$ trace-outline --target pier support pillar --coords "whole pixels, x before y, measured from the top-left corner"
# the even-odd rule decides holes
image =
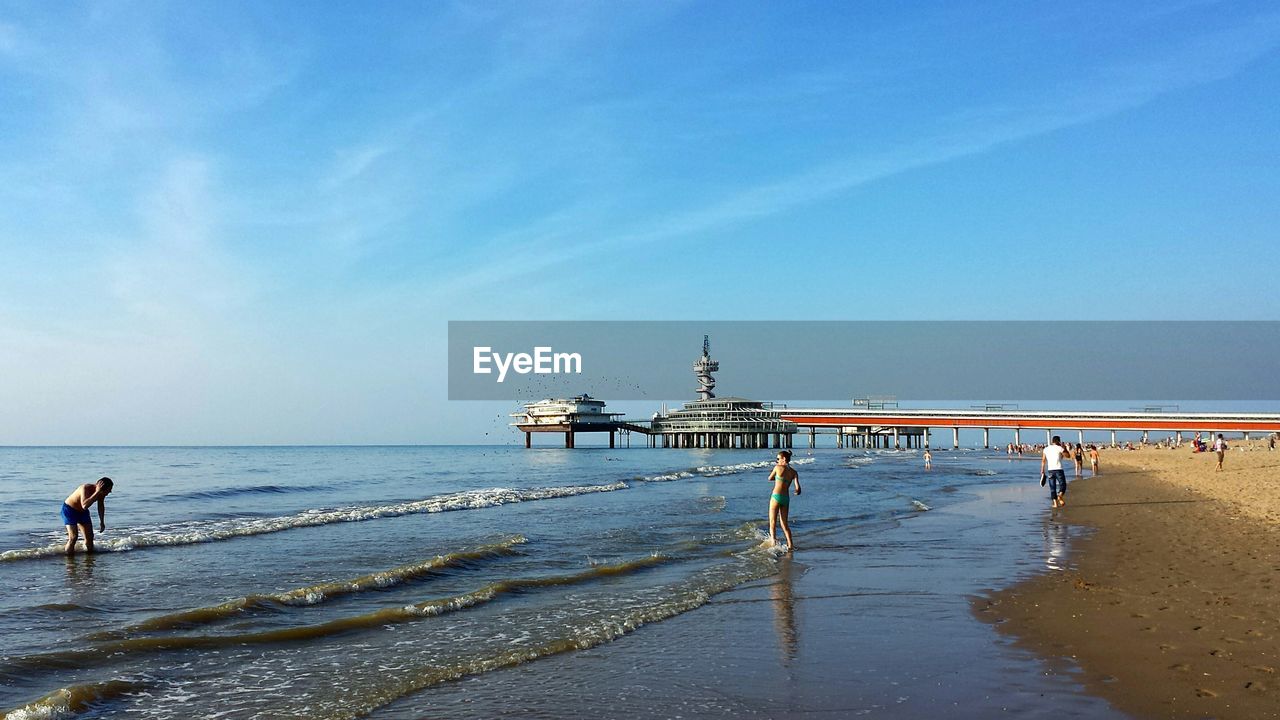
[[[894,449],[897,450],[901,449],[900,447],[900,443],[899,428],[895,427],[893,429],[893,433]]]
[[[924,428],[923,439],[924,447],[927,448],[930,446],[930,432],[929,428]]]
[[[816,446],[816,427],[811,426],[809,430],[809,448],[813,450]]]
[[[953,449],[959,449],[959,427],[953,427]]]
[[[1110,430],[1111,438],[1111,445],[1113,448],[1117,446],[1116,430]]]
[[[1084,432],[1081,428],[1078,432],[1078,438],[1079,438],[1078,442],[1082,447],[1084,444]]]
[[[1046,429],[1046,437],[1045,444],[1046,446],[1051,443],[1052,435],[1052,429]]]
[[[574,433],[571,431],[567,431],[565,434],[565,447],[570,449],[574,447]]]
[[[531,432],[525,432],[525,448],[527,449],[531,448]]]
[[[615,449],[615,435],[614,431],[609,431],[609,445],[610,449]]]
[[[989,432],[989,428],[983,428],[983,445],[984,449],[985,449],[990,447]]]
[[[1014,445],[1020,448],[1021,447],[1020,434],[1020,428],[1014,428]]]
[[[1147,430],[1142,431],[1141,441],[1143,444],[1147,444],[1149,440],[1149,431]]]

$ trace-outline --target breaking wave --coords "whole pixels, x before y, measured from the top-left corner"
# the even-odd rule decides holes
[[[108,539],[99,537],[95,543],[96,550],[107,552],[123,552],[143,548],[204,543],[337,523],[358,522],[416,514],[478,509],[522,502],[561,498],[592,493],[609,492],[629,488],[623,481],[608,484],[552,487],[525,489],[495,488],[438,495],[421,500],[396,504],[355,506],[321,510],[310,510],[285,516],[242,518],[198,521],[177,525],[130,529],[125,535]],[[48,545],[0,552],[0,562],[58,556],[63,553],[63,542]]]
[[[207,624],[251,610],[276,606],[308,606],[365,591],[386,589],[418,578],[440,569],[459,565],[469,561],[516,554],[518,546],[528,542],[525,537],[517,535],[496,543],[480,546],[473,549],[451,553],[346,580],[325,582],[281,592],[248,595],[217,605],[197,608],[158,616],[117,630],[97,633],[87,636],[87,640],[95,641],[126,637],[132,634]]]
[[[728,465],[717,465],[701,466],[649,476],[640,476],[632,479],[642,482],[660,482],[677,480],[696,477],[712,477],[736,474],[774,466],[776,461],[771,459]],[[791,461],[791,465],[802,465],[814,462],[814,458],[796,458]]]

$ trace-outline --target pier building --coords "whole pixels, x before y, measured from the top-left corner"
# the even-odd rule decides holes
[[[584,394],[565,399],[550,398],[526,404],[523,412],[511,414],[517,420],[512,424],[525,434],[525,448],[532,447],[532,432],[555,432],[564,434],[566,448],[575,448],[575,435],[582,432],[609,432],[609,447],[615,447],[615,438],[621,424],[617,419],[621,414],[605,412],[606,403]]]
[[[792,447],[792,439],[797,430],[796,424],[783,418],[780,412],[769,403],[738,397],[717,398],[714,393],[715,381],[712,372],[719,370],[719,363],[710,357],[709,336],[704,336],[703,354],[692,366],[699,383],[699,399],[686,403],[679,410],[657,413],[648,425],[649,447],[762,448]]]

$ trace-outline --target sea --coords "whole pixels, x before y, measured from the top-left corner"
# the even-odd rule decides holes
[[[966,701],[976,717],[1017,702],[1040,708],[1046,692],[1067,699],[1054,715],[1106,716],[1106,708],[1081,695],[1069,672],[1055,673],[969,615],[971,595],[1034,573],[1064,570],[1067,526],[1050,523],[1036,468],[992,451],[937,451],[927,472],[918,451],[795,449],[803,494],[791,500],[796,550],[765,545],[773,450],[361,446],[313,447],[0,448],[0,708],[6,718],[141,718],[786,717],[798,708],[852,715],[912,716],[894,703],[935,710]],[[75,486],[103,476],[115,479],[95,555],[64,556],[60,504]],[[973,678],[924,685],[908,681],[924,667],[949,666],[997,668]],[[784,699],[804,682],[795,669],[838,664],[848,673],[825,678],[801,700]],[[865,650],[855,652],[836,637],[847,630]]]

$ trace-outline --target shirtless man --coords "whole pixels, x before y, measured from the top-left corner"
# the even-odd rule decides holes
[[[98,504],[99,531],[105,531],[105,498],[112,492],[113,482],[109,477],[103,477],[93,484],[85,484],[78,487],[66,498],[61,509],[61,516],[68,533],[68,539],[64,551],[68,555],[73,555],[80,532],[84,532],[86,552],[90,553],[94,552],[92,518],[89,510],[94,503]]]

